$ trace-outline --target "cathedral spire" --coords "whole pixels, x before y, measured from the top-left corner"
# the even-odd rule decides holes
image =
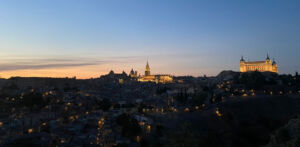
[[[149,68],[149,64],[147,59],[146,69],[147,68]]]
[[[145,76],[149,76],[150,74],[150,67],[147,59],[147,62],[145,72]]]

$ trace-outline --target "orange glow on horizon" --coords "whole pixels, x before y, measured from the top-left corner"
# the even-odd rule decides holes
[[[98,67],[94,65],[92,66],[73,67],[65,68],[59,68],[55,69],[51,68],[47,69],[32,69],[20,70],[16,70],[4,71],[0,72],[0,76],[1,78],[20,77],[46,77],[59,78],[63,78],[67,77],[70,78],[75,77],[78,79],[82,79],[97,78],[101,76],[99,75],[107,74],[109,70],[99,70],[99,67]]]
[[[112,69],[115,73],[120,73],[124,70],[128,75],[132,68],[138,71],[138,75],[144,75],[144,68],[145,68],[143,63],[138,64],[140,65],[124,64],[110,64],[96,65],[92,65],[73,67],[56,68],[34,69],[26,69],[14,70],[0,71],[0,78],[5,78],[7,79],[13,77],[41,77],[62,78],[67,78],[65,77],[71,78],[75,77],[78,79],[83,79],[98,78],[102,75],[108,74]],[[159,64],[157,68],[157,66],[153,66],[152,70],[151,70],[153,74],[167,74],[175,76],[182,76],[187,75],[198,76],[201,74],[195,71],[188,71],[180,70],[178,71],[180,72],[173,72],[179,70],[173,67],[171,67],[166,69],[165,67],[160,67]],[[187,73],[191,72],[191,74]]]

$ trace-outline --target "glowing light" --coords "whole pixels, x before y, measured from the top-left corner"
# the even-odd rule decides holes
[[[222,115],[217,107],[216,112],[217,116],[219,117],[223,116]]]
[[[150,133],[151,131],[151,126],[149,124],[147,127],[147,132]]]
[[[179,112],[178,111],[175,107],[173,111],[175,112]]]
[[[3,125],[3,122],[0,122],[0,127],[4,126]]]
[[[71,116],[70,115],[69,120],[74,121],[75,119],[75,117],[73,116]]]
[[[104,118],[101,118],[98,122],[98,126],[101,127],[104,125]]]
[[[29,130],[28,128],[28,133],[33,133],[34,130],[31,128]]]
[[[189,108],[185,108],[184,110],[185,112],[189,112],[190,111]]]
[[[218,111],[220,110],[216,110],[216,113],[218,117],[221,117],[223,115]]]
[[[65,143],[65,139],[63,137],[60,142],[63,144]]]
[[[119,84],[123,84],[124,82],[124,80],[123,79],[119,79]]]
[[[146,123],[142,121],[140,122],[139,123],[140,126],[144,126],[145,124]]]
[[[141,137],[139,136],[137,136],[136,139],[137,142],[140,142],[141,141]]]

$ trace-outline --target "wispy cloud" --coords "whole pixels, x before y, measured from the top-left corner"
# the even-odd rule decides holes
[[[116,63],[121,62],[119,63],[134,61],[138,58],[140,57],[136,56],[131,56],[109,57],[98,57],[94,56],[94,57],[63,57],[31,57],[16,58],[12,57],[8,58],[4,58],[0,59],[0,71],[24,70],[33,69],[31,70],[45,69],[49,69],[73,67],[77,67],[95,65],[101,65],[111,63]]]
[[[98,65],[95,63],[63,63],[61,64],[47,64],[31,65],[21,64],[17,65],[11,64],[0,64],[0,71],[16,70],[33,69],[40,69],[55,68],[72,67],[86,66],[89,65]]]

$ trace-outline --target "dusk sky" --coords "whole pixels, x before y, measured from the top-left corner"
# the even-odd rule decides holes
[[[133,68],[142,75],[148,58],[152,73],[159,74],[184,75],[202,76],[204,75],[213,76],[224,70],[230,70],[239,71],[239,61],[242,54],[246,60],[264,60],[267,53],[278,62],[279,74],[300,72],[300,0],[251,0],[247,1],[241,0],[232,1],[228,0],[209,0],[205,1],[199,0],[0,0],[0,77],[8,78],[14,76],[71,77],[83,78],[98,77],[111,71],[120,72],[124,71],[128,72]]]

